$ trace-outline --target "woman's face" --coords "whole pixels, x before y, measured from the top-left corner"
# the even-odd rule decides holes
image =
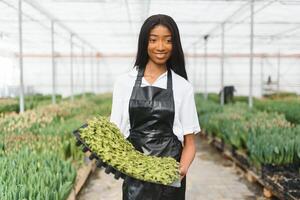
[[[148,44],[148,51],[149,59],[154,63],[158,65],[162,65],[166,64],[167,60],[170,58],[172,50],[172,36],[170,30],[166,27],[162,25],[156,25],[150,32]]]

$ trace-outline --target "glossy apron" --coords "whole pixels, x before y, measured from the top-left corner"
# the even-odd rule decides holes
[[[172,75],[170,70],[168,70],[167,83],[167,89],[164,89],[152,86],[141,87],[142,78],[144,73],[144,69],[140,69],[134,85],[129,103],[130,133],[128,139],[138,151],[143,152],[148,155],[153,155],[161,157],[170,156],[180,161],[182,150],[182,145],[175,134],[173,132],[173,126],[175,111],[175,109],[172,86]],[[129,177],[124,180],[123,187],[123,200],[185,200],[185,178],[182,180],[180,188],[151,183],[142,181]]]

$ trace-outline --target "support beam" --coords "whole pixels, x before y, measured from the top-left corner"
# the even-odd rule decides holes
[[[263,56],[260,60],[261,74],[261,98],[263,96],[264,92],[264,59]]]
[[[149,15],[150,6],[151,4],[151,0],[147,0],[147,3],[143,4],[146,6],[145,13],[145,14],[144,17],[145,15],[144,19],[147,19]],[[133,20],[131,20],[132,25],[133,24]],[[142,21],[141,23],[143,23]]]
[[[70,77],[71,75],[70,80],[71,93],[70,98],[71,96],[71,101],[74,101],[74,87],[73,83],[74,85],[73,78],[73,38],[74,36],[72,32],[70,35]]]
[[[86,89],[85,72],[85,56],[84,58],[85,50],[83,46],[82,47],[82,58],[81,56],[82,62],[82,86],[83,84],[82,88],[82,92],[84,98],[85,97]]]
[[[100,93],[99,88],[100,90],[100,60],[98,56],[96,58],[96,64],[97,62],[96,67],[97,67],[96,70],[96,93]]]
[[[91,76],[90,75],[91,82],[91,91],[93,94],[94,90],[94,79],[92,78],[94,78],[93,74],[94,76],[93,65],[93,53],[91,50],[91,54],[90,59],[91,57],[90,61],[90,65],[91,71],[90,70],[91,74],[90,72]]]
[[[204,99],[208,100],[206,99],[208,99],[207,84],[207,75],[208,77],[207,70],[207,47],[208,39],[209,35],[205,35],[207,36],[204,36]]]
[[[22,29],[22,0],[19,0],[18,3],[18,18],[19,36],[19,59],[20,77],[20,86],[19,103],[20,113],[23,113],[25,109],[24,94],[24,89],[23,72],[23,46]]]
[[[280,90],[280,75],[281,61],[280,51],[278,52],[277,63],[277,94]]]
[[[224,89],[223,91],[224,87],[224,61],[225,53],[224,55],[225,45],[225,24],[223,23],[221,24],[222,28],[221,26],[222,31],[221,46],[221,94],[220,103],[223,107],[224,103]]]
[[[128,0],[124,0],[125,2],[126,11],[128,19],[128,20],[132,34],[133,33],[135,32],[132,30],[134,30],[132,21],[130,11],[129,4]]]
[[[249,89],[249,93],[248,104],[249,108],[252,108],[253,106],[253,52],[254,46],[253,42],[254,28],[254,1],[256,0],[251,0],[251,12],[250,35],[250,76]]]
[[[55,57],[55,49],[54,32],[55,34],[54,27],[54,22],[55,21],[51,20],[51,53],[52,69],[52,104],[56,104],[56,74]]]
[[[239,8],[230,15],[228,17],[227,16],[225,20],[221,22],[223,24],[228,22],[231,21],[232,17],[233,18],[246,7],[249,5],[249,2],[246,1],[246,3],[241,5]],[[220,28],[219,24],[218,24],[215,26],[210,30],[205,34],[207,35],[211,35],[213,38],[213,33]],[[196,40],[195,43],[196,43],[200,41],[201,41],[202,38],[200,38]],[[189,45],[187,49],[191,48],[190,47]]]
[[[198,83],[197,78],[198,74],[197,73],[197,57],[194,57],[193,60],[193,74],[194,90],[197,91],[199,89],[197,83]],[[193,52],[195,56],[197,53],[197,45],[196,42],[193,46]]]
[[[45,9],[41,6],[34,0],[24,0],[25,2],[38,11],[42,14],[44,15],[51,20],[55,21],[57,25],[61,27],[66,30],[66,31],[71,33],[75,36],[81,41],[84,43],[85,43],[91,47],[91,48],[96,49],[93,45],[82,38],[73,31],[63,23],[59,20],[57,19]]]

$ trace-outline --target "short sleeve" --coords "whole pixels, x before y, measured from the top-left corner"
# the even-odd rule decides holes
[[[194,92],[192,86],[188,89],[188,90],[185,96],[182,101],[180,108],[179,119],[181,123],[183,130],[183,134],[185,135],[193,133],[196,134],[201,131],[198,119],[194,96]]]
[[[114,85],[112,100],[112,107],[111,112],[110,121],[114,123],[119,127],[117,128],[121,128],[122,122],[122,116],[123,104],[121,100],[119,99],[122,99],[122,92],[120,86],[120,84],[118,84],[118,80]]]

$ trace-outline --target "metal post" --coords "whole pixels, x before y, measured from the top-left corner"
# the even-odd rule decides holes
[[[55,51],[54,42],[55,44],[54,37],[54,22],[55,21],[51,20],[51,49],[52,71],[52,104],[56,104],[56,72],[55,61],[55,57],[54,55]]]
[[[261,64],[260,62],[261,68],[261,96],[263,96],[264,90],[264,59],[265,58],[261,57]]]
[[[254,27],[254,0],[251,0],[251,21],[250,26],[251,24],[250,31],[250,73],[249,94],[248,105],[249,103],[249,108],[252,108],[253,106],[253,48],[254,50],[253,46],[255,45],[253,45]]]
[[[224,103],[224,89],[223,91],[224,87],[224,51],[225,47],[224,43],[225,37],[225,23],[222,23],[221,28],[222,28],[222,32],[221,45],[222,45],[221,48],[221,94],[220,103],[223,107]]]
[[[207,44],[209,35],[205,35],[204,38],[204,97],[207,101],[208,98],[207,87]]]
[[[82,90],[83,97],[85,97],[86,88],[84,87],[86,87],[85,84],[85,51],[83,46],[82,49],[82,71],[83,81],[82,85],[83,83]]]
[[[22,29],[22,0],[19,0],[18,9],[18,13],[19,31],[19,58],[20,76],[20,92],[19,97],[20,101],[19,103],[20,113],[23,113],[24,111],[24,103],[25,105],[24,98],[24,90],[23,73],[23,46]]]
[[[279,93],[280,87],[280,75],[281,61],[280,51],[278,52],[277,61],[277,93]]]
[[[74,99],[74,94],[73,79],[73,36],[74,36],[72,32],[70,35],[70,73],[71,77],[70,77],[71,93],[71,101],[75,100]]]
[[[97,80],[96,88],[96,92],[100,93],[99,92],[100,86],[99,74],[100,76],[100,60],[98,55],[100,54],[97,54],[96,60],[97,64],[96,68],[97,67],[96,71],[97,69],[96,74],[96,82]]]
[[[194,57],[193,62],[194,60],[193,67],[193,79],[194,85],[194,89],[196,92],[198,88],[197,87],[197,62],[196,58],[197,54],[196,56],[197,52],[197,47],[195,42],[193,46]]]
[[[94,83],[93,76],[94,78],[93,73],[93,54],[91,51],[91,56],[90,54],[91,58],[91,61],[90,59],[91,65],[91,78],[90,76],[91,80],[91,91],[93,94],[94,88]]]

